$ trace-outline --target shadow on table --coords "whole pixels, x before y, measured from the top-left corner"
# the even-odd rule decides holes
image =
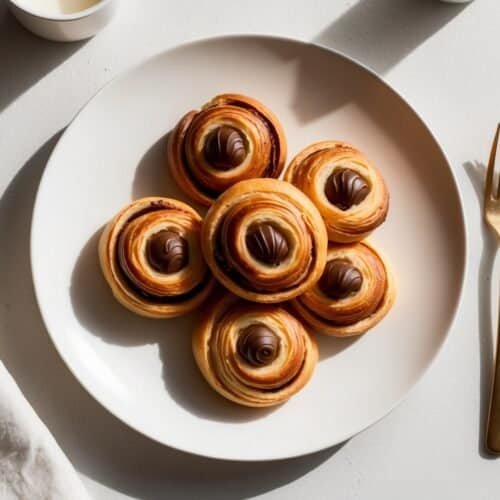
[[[339,51],[358,60],[382,75],[386,72],[464,9],[464,5],[449,5],[432,0],[361,0],[313,38],[313,42]],[[373,112],[382,108],[382,116],[388,116],[387,109],[381,102],[387,93],[387,88],[360,68],[342,57],[332,57],[331,53],[277,40],[273,42],[266,41],[265,46],[283,60],[293,62],[296,67],[296,83],[290,105],[300,122],[305,124],[324,117],[348,103],[355,103],[375,116]],[[397,116],[397,110],[392,109],[390,115]]]
[[[0,3],[0,63],[2,67],[0,71],[0,112],[12,102],[86,43],[86,41],[67,43],[58,43],[42,39],[32,34],[21,26],[8,10],[6,1]]]
[[[404,58],[427,39],[442,28],[463,10],[467,4],[449,4],[441,3],[436,0],[361,0],[335,20],[313,39],[313,41],[342,52],[358,60],[381,74],[385,73]]]
[[[58,133],[37,151],[17,174],[0,200],[0,232],[3,236],[0,249],[0,303],[6,307],[0,313],[0,346],[1,358],[29,401],[48,426],[77,469],[96,481],[135,497],[153,500],[165,498],[166,491],[171,498],[239,499],[251,497],[279,487],[297,479],[318,466],[334,454],[339,447],[308,456],[279,462],[240,463],[205,459],[168,448],[152,441],[129,428],[105,410],[87,394],[65,366],[56,352],[45,330],[36,304],[32,283],[29,254],[31,213],[38,184],[46,162],[58,138]]]
[[[492,325],[491,288],[491,278],[497,252],[497,242],[488,227],[480,220],[482,231],[483,247],[480,260],[478,279],[478,323],[480,358],[480,397],[479,434],[478,451],[483,458],[491,459],[496,457],[487,452],[484,445],[485,441],[485,432],[488,415],[491,387],[494,365],[494,347]],[[482,209],[484,194],[484,185],[486,166],[478,162],[466,162],[464,166],[478,198],[479,203]],[[476,211],[481,218],[481,210]]]

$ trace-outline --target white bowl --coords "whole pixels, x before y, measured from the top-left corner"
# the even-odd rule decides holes
[[[93,36],[105,26],[113,16],[117,6],[118,0],[102,0],[88,9],[69,14],[49,14],[31,9],[28,2],[20,0],[9,0],[10,9],[13,14],[22,25],[27,29],[40,37],[55,41],[70,42],[85,39]]]

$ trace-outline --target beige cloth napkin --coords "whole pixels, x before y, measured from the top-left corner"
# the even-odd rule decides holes
[[[0,364],[0,499],[5,500],[90,500],[72,465],[57,444],[55,440],[24,397],[1,361]]]

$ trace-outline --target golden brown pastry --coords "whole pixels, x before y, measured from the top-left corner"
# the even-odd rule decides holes
[[[140,315],[155,318],[166,318],[180,315],[193,310],[206,299],[214,287],[215,282],[201,255],[200,240],[201,218],[197,212],[187,205],[177,200],[157,197],[148,197],[132,202],[120,211],[104,230],[100,239],[99,248],[100,263],[104,276],[117,300],[128,309]]]
[[[221,195],[209,210],[203,222],[201,237],[203,255],[216,278],[233,293],[248,300],[267,303],[278,302],[300,295],[319,279],[325,264],[327,245],[327,236],[325,227],[319,212],[307,197],[291,184],[276,179],[253,179],[238,183]]]
[[[389,202],[389,194],[385,183],[379,171],[361,152],[346,143],[333,141],[324,141],[310,145],[294,157],[285,173],[285,180],[295,185],[311,199],[322,215],[331,241],[345,243],[362,240],[384,221],[387,215]]]
[[[292,301],[292,305],[302,319],[322,333],[333,336],[344,337],[362,334],[374,326],[387,314],[395,299],[395,290],[394,279],[386,261],[374,247],[366,242],[341,245],[330,243],[325,269],[321,278],[316,285]]]
[[[193,354],[203,375],[212,388],[228,399],[245,406],[256,407],[264,407],[276,405],[284,402],[299,391],[311,379],[318,357],[316,342],[293,315],[280,306],[249,303],[230,294],[226,294],[213,305],[193,335]]]
[[[237,182],[246,179],[262,177],[278,178],[283,168],[286,158],[286,139],[280,123],[271,111],[259,101],[246,96],[235,94],[224,94],[215,97],[198,111],[190,111],[180,121],[170,136],[168,144],[168,164],[174,178],[182,190],[194,200],[207,206],[211,205],[218,195]]]

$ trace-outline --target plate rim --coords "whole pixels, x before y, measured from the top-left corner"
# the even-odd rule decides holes
[[[454,328],[463,303],[466,278],[469,272],[469,233],[465,213],[464,196],[448,155],[427,123],[401,91],[397,90],[380,75],[360,61],[338,50],[319,43],[288,36],[249,32],[247,33],[231,33],[191,39],[171,46],[142,59],[116,75],[102,86],[83,104],[66,125],[48,159],[39,182],[33,207],[30,229],[30,266],[36,302],[46,331],[53,345],[69,371],[90,396],[108,412],[131,429],[153,441],[179,451],[207,458],[231,461],[254,462],[287,460],[316,453],[343,443],[371,427],[387,416],[408,397],[434,364]],[[263,453],[258,456],[242,457],[234,454],[204,451],[166,442],[137,427],[113,409],[104,399],[94,393],[92,386],[80,377],[49,327],[50,320],[39,299],[41,292],[41,286],[37,279],[35,241],[34,235],[38,217],[41,194],[47,179],[47,172],[66,135],[71,129],[78,117],[96,97],[116,81],[126,78],[142,66],[169,53],[207,43],[242,39],[288,43],[312,47],[339,57],[362,69],[402,101],[430,136],[444,159],[451,177],[453,187],[458,201],[459,211],[462,255],[460,283],[458,293],[453,306],[453,310],[444,334],[431,357],[410,386],[393,404],[370,422],[354,433],[309,449],[304,449],[285,456],[274,453]]]

